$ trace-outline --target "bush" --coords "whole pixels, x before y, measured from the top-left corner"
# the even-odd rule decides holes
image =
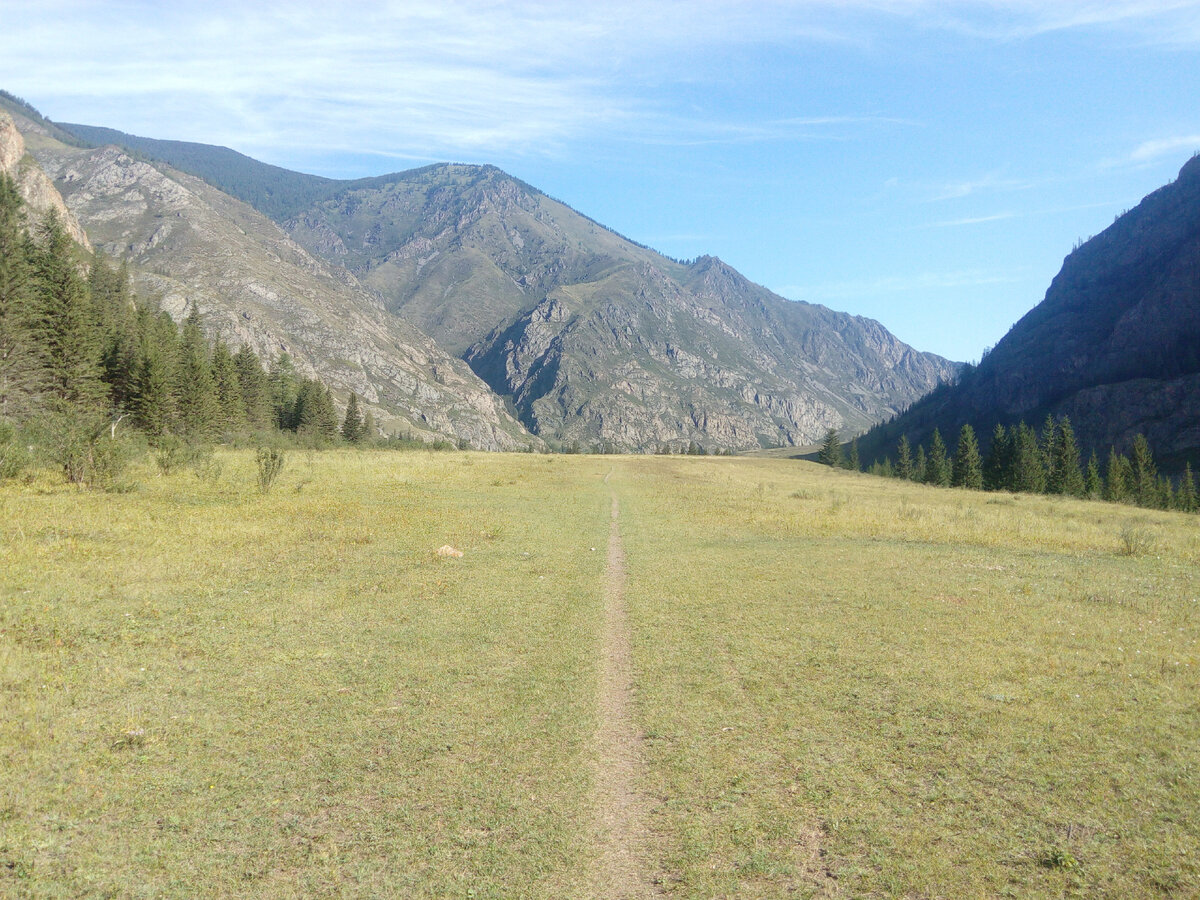
[[[287,453],[280,447],[259,447],[256,452],[257,482],[260,493],[267,494],[284,467]]]

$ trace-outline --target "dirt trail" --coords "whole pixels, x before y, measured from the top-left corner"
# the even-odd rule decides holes
[[[658,896],[651,874],[654,869],[649,857],[648,800],[636,790],[642,767],[640,740],[633,721],[631,644],[624,597],[625,561],[619,526],[619,502],[614,492],[612,499],[610,535],[608,547],[605,618],[601,649],[600,720],[598,733],[597,812],[597,831],[600,844],[599,864],[595,876],[595,896],[606,898],[644,898]]]

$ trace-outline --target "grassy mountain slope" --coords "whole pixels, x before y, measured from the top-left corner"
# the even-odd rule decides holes
[[[387,313],[382,304],[343,270],[315,259],[262,214],[195,177],[132,157],[113,145],[91,149],[67,146],[44,134],[33,152],[89,233],[96,247],[134,267],[136,285],[143,294],[161,296],[164,308],[179,318],[195,303],[206,317],[206,326],[235,345],[250,344],[265,360],[290,352],[302,372],[316,374],[343,396],[352,390],[377,409],[381,423],[387,428],[464,439],[481,448],[511,449],[537,442],[507,413],[499,399],[462,362],[450,356],[411,325]]]
[[[1200,158],[1184,165],[1175,181],[1153,193],[1067,257],[1041,303],[1020,320],[975,369],[966,372],[957,385],[933,393],[895,421],[877,429],[862,442],[863,450],[873,454],[891,450],[902,432],[915,441],[924,441],[935,426],[950,437],[967,421],[985,438],[996,422],[1038,424],[1048,414],[1070,416],[1081,444],[1103,453],[1111,445],[1124,450],[1141,431],[1167,462],[1200,461]]]

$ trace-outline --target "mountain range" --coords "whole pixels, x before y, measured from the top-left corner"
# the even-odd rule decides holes
[[[157,296],[176,318],[196,304],[210,330],[271,360],[285,350],[344,397],[354,389],[388,428],[458,438],[491,450],[566,444],[640,452],[687,446],[740,449],[813,443],[830,427],[859,432],[956,376],[958,364],[907,347],[874,321],[780,298],[711,256],[683,264],[629,240],[494,167],[445,164],[357,181],[336,181],[268,166],[223,147],[139,138],[105,129],[51,123],[12,97],[2,101],[27,143],[30,157],[51,181],[96,248],[131,265],[139,291]]]

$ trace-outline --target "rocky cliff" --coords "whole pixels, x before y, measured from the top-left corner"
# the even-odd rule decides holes
[[[34,226],[43,221],[53,212],[73,239],[82,246],[90,250],[91,246],[85,231],[72,211],[67,207],[58,191],[27,149],[25,141],[12,115],[0,108],[0,170],[13,178]]]

